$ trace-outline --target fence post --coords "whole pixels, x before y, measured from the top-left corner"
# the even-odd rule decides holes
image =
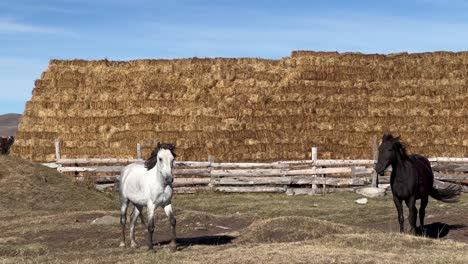
[[[317,158],[317,147],[312,147],[311,150],[311,157],[313,166],[312,169],[316,169],[315,162],[316,164]],[[312,184],[312,188],[314,193],[316,192],[317,188],[317,184]],[[315,177],[318,175],[314,175]]]
[[[208,155],[208,160],[209,164],[208,166],[208,170],[210,177],[210,182],[208,186],[213,190],[214,188],[214,181],[212,173],[211,174],[212,168],[212,163],[214,163],[214,157],[210,155]]]
[[[139,143],[137,143],[137,159],[140,160],[142,159],[142,155],[141,144]]]
[[[373,138],[372,153],[372,158],[375,162],[377,160],[378,156],[377,138],[378,137],[374,134]],[[378,188],[378,176],[375,170],[374,170],[372,174],[372,187]]]
[[[58,164],[58,162],[61,158],[60,144],[60,140],[59,139],[55,139],[55,143],[54,141],[55,147],[55,151],[56,161]]]

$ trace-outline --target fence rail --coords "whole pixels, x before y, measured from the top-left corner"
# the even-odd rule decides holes
[[[278,192],[292,194],[306,194],[332,192],[350,191],[360,186],[377,185],[377,178],[373,167],[377,160],[355,160],[317,159],[317,149],[312,147],[312,160],[280,161],[264,163],[241,162],[237,163],[227,162],[214,162],[213,157],[208,157],[208,161],[176,161],[174,171],[174,187],[176,192],[183,193],[191,193],[202,190],[211,190],[223,192]],[[121,171],[128,163],[143,162],[141,158],[141,145],[137,146],[137,159],[103,158],[91,158],[65,159],[61,157],[60,142],[55,142],[57,159],[55,163],[43,164],[65,173],[74,173],[77,180],[90,179],[94,180],[96,185],[111,186],[117,182]],[[445,181],[468,182],[468,158],[459,158],[438,157],[430,159],[436,180]],[[388,176],[378,177],[380,184],[389,182]],[[376,158],[376,143],[373,144],[374,154],[372,158]],[[468,192],[468,187],[464,186],[464,191]]]

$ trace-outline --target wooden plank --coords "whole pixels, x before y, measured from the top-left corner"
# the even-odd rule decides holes
[[[451,164],[447,165],[436,165],[432,167],[432,170],[435,171],[441,171],[460,172],[468,172],[468,165],[460,164]]]
[[[351,167],[344,167],[340,168],[322,168],[302,169],[298,170],[292,169],[293,170],[281,169],[240,169],[212,170],[211,172],[214,177],[224,177],[247,176],[253,177],[270,176],[277,176],[300,175],[306,175],[329,174],[350,174],[352,171]],[[367,174],[371,173],[373,169],[362,167],[356,167],[356,174]]]
[[[183,186],[200,185],[208,185],[210,182],[210,178],[174,178],[173,186]]]
[[[280,161],[274,162],[278,164],[297,165],[313,164],[312,160],[291,160],[287,161]]]
[[[364,165],[374,165],[376,161],[374,160],[335,160],[329,159],[331,160],[318,160],[312,165],[321,166],[337,166]]]
[[[429,158],[429,161],[432,162],[455,162],[464,163],[468,162],[468,158],[462,158],[444,157],[436,157],[432,158]]]
[[[249,176],[253,177],[266,176],[279,176],[283,175],[283,171],[280,169],[237,169],[232,170],[212,170],[210,174],[214,177],[218,177],[237,176]]]
[[[88,167],[60,167],[56,169],[60,172],[119,172],[122,170],[123,166],[92,166]]]
[[[468,180],[468,174],[441,174],[443,173],[434,172],[434,178],[438,180],[444,180],[448,181],[452,180],[455,181],[459,181]]]
[[[325,166],[334,166],[355,165],[374,165],[376,162],[376,160],[353,160],[331,159],[323,159],[321,160],[319,159],[315,161],[309,160],[301,160],[285,161],[281,161],[275,162],[279,164],[297,165],[301,165],[308,164],[306,165]]]
[[[377,137],[374,133],[373,138],[372,153],[372,157],[373,161],[378,159],[378,154]],[[372,173],[372,182],[371,186],[375,188],[379,187],[378,186],[378,176],[376,171],[374,170],[370,173]]]
[[[176,161],[175,164],[176,167],[209,167],[211,163],[210,162],[206,162],[190,161]]]
[[[321,168],[297,170],[286,170],[284,171],[284,175],[306,175],[327,174],[351,174],[351,167],[343,167],[339,168]],[[363,167],[357,167],[357,169],[366,169]]]
[[[69,164],[104,164],[121,163],[130,164],[128,163],[142,162],[142,160],[132,159],[111,158],[79,158],[77,159],[63,159],[57,160],[57,163],[60,164],[64,165]]]
[[[191,194],[196,193],[202,191],[208,191],[211,189],[208,187],[196,186],[198,187],[176,187],[173,189],[175,194]]]
[[[368,168],[356,167],[352,167],[352,176],[353,174],[355,178],[357,176],[371,174],[371,175],[376,171],[372,168]]]
[[[354,192],[356,188],[328,188],[325,190],[310,188],[287,188],[286,194],[289,195],[317,195],[325,193],[335,193],[350,192]]]
[[[56,162],[56,163],[65,165],[66,164],[85,164],[89,163],[94,164],[103,164],[122,163],[126,164],[135,163],[140,163],[145,161],[143,160],[136,159],[114,158],[79,158],[75,159],[61,159]],[[175,164],[176,167],[207,167],[211,164],[209,162],[205,162],[183,161],[176,161]]]
[[[211,167],[218,169],[231,168],[282,168],[287,167],[287,164],[269,163],[213,163],[212,162]]]
[[[347,186],[351,185],[355,186],[359,186],[368,184],[369,180],[365,177],[361,178],[333,178],[327,177],[307,176],[295,176],[291,177],[291,184],[301,185],[312,184],[319,184],[333,186]]]
[[[187,169],[175,169],[173,170],[173,174],[176,176],[183,176],[188,175],[197,176],[210,177],[210,171],[208,168],[204,169],[191,168]]]
[[[250,187],[231,187],[218,186],[214,187],[215,192],[216,191],[230,193],[282,193],[286,192],[286,187],[266,187],[262,186]]]
[[[174,178],[174,186],[182,186],[201,185],[206,185],[210,182],[210,178]],[[115,175],[111,176],[104,176],[92,177],[95,183],[113,183],[117,182],[120,177],[120,175]],[[74,178],[78,181],[82,181],[86,178],[82,176]]]
[[[137,159],[140,160],[142,159],[142,151],[141,144],[139,143],[137,143]]]
[[[41,165],[48,167],[49,168],[56,169],[61,165],[59,165],[56,163],[42,163]]]
[[[335,186],[350,186],[348,185],[359,186],[365,185],[370,181],[366,178],[327,178],[315,176],[292,176],[288,177],[238,177],[220,178],[214,179],[213,184],[216,185],[289,185],[293,184],[298,185],[306,185],[317,184]]]
[[[291,177],[230,177],[228,178],[217,178],[213,179],[213,185],[287,185],[291,184]]]
[[[60,142],[57,138],[54,143],[55,147],[55,151],[56,161],[59,161],[61,158]]]
[[[455,184],[447,182],[440,181],[438,180],[434,180],[434,187],[438,189],[443,189],[456,186]],[[457,186],[459,187],[461,192],[468,193],[468,186],[460,185]]]

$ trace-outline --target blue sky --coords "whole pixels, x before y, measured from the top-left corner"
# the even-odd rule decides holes
[[[93,59],[126,60],[142,58],[223,57],[250,57],[279,58],[289,56],[292,50],[304,50],[376,53],[437,51],[435,50],[457,51],[468,50],[468,1],[457,0],[449,1],[440,0],[390,1],[330,1],[258,0],[218,0],[214,1],[194,0],[132,0],[28,0],[1,0],[0,5],[0,114],[13,112],[22,114],[26,100],[30,99],[34,83],[46,68],[50,59]]]

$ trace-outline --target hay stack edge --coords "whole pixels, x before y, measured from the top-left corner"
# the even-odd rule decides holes
[[[318,158],[371,158],[372,137],[387,132],[399,133],[409,145],[411,151],[430,156],[467,157],[468,150],[468,52],[442,52],[411,54],[370,55],[354,53],[295,51],[291,56],[277,60],[246,58],[189,59],[117,61],[52,60],[40,79],[36,81],[31,100],[27,102],[12,151],[13,155],[36,161],[54,161],[54,139],[62,140],[62,158],[110,157],[117,158],[134,158],[136,154],[136,143],[142,143],[145,158],[158,141],[176,143],[180,160],[204,161],[210,154],[218,161],[266,161],[304,159],[310,158],[310,146],[318,146],[320,154]]]

